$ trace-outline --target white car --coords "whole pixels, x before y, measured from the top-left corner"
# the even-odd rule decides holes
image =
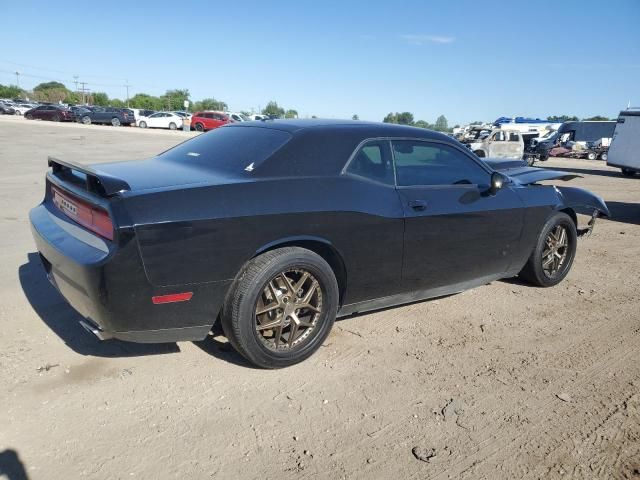
[[[255,120],[249,116],[241,114],[242,113],[232,112],[225,112],[225,114],[229,116],[233,121],[238,122],[243,122]]]
[[[23,104],[14,104],[12,105],[15,110],[15,114],[18,115],[22,115],[22,116],[29,110],[35,107],[31,106],[33,105]]]
[[[137,124],[141,128],[167,128],[173,130],[175,130],[182,127],[183,119],[184,118],[172,112],[157,112],[147,117],[143,116],[139,117]]]

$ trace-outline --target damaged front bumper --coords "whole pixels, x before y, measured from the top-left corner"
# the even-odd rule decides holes
[[[578,227],[577,232],[578,237],[586,238],[590,237],[593,231],[596,221],[599,216],[599,211],[594,208],[591,218],[588,223],[587,226],[582,228]]]

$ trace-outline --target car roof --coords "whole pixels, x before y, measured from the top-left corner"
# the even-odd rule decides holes
[[[259,126],[263,128],[271,128],[288,132],[295,136],[302,133],[328,131],[341,131],[365,138],[376,137],[420,138],[437,140],[450,139],[447,135],[430,130],[412,126],[377,122],[331,119],[266,119],[247,122],[236,123],[227,125],[224,128],[246,128]]]

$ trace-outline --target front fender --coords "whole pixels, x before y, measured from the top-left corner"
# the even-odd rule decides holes
[[[576,213],[588,215],[592,215],[596,211],[598,212],[599,216],[610,217],[610,212],[604,200],[597,195],[589,191],[575,187],[556,187],[556,188],[560,195],[563,206],[573,209]]]

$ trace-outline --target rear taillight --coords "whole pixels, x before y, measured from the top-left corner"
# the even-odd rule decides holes
[[[91,204],[82,200],[75,196],[62,191],[52,186],[52,194],[53,202],[65,215],[91,231],[109,240],[113,240],[114,235],[113,228],[113,224],[108,212],[100,207]]]

